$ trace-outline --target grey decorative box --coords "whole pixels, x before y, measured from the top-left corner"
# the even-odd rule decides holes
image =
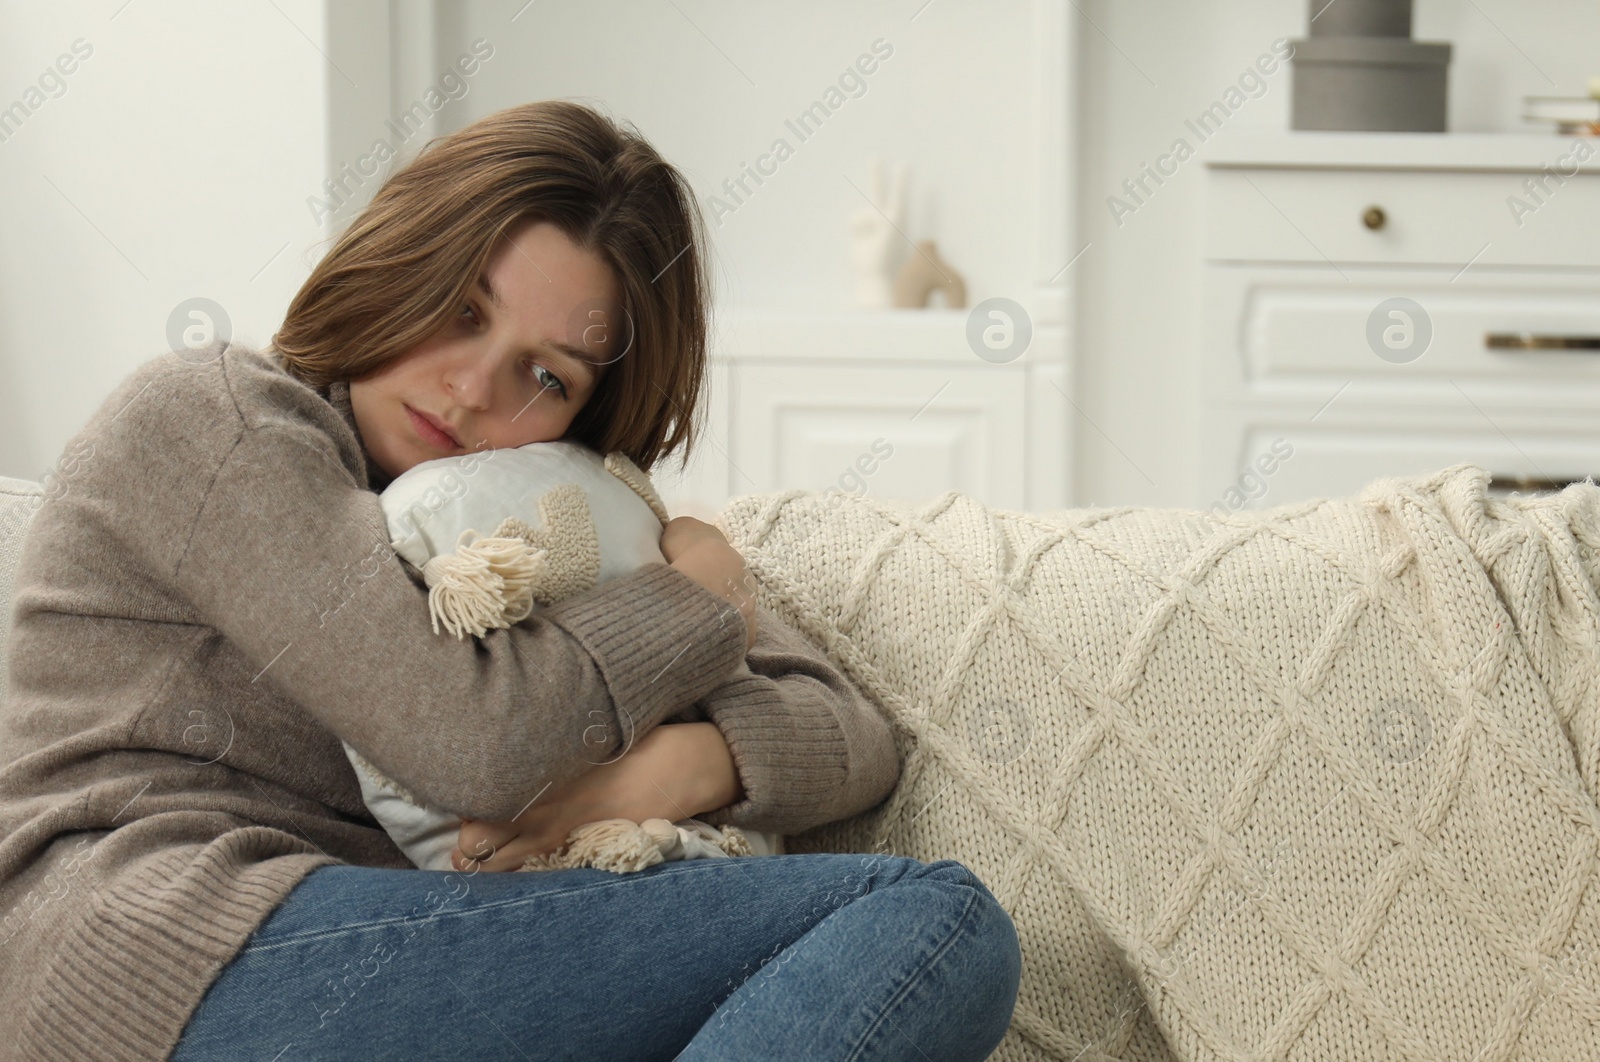
[[[1410,38],[1412,30],[1412,0],[1312,0],[1311,19],[1309,23],[1309,36],[1313,38],[1357,36],[1362,37],[1387,37]]]
[[[1392,36],[1319,36],[1294,42],[1291,128],[1298,130],[1445,132],[1447,127],[1447,73],[1453,47],[1448,43],[1419,42]]]

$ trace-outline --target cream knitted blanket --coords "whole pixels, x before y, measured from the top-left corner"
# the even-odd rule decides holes
[[[1504,500],[1487,496],[1485,471],[1462,464],[1426,478],[1376,481],[1357,496],[1230,516],[1147,509],[998,512],[954,491],[920,505],[797,491],[734,498],[719,521],[758,579],[763,600],[822,646],[894,721],[905,765],[901,785],[877,810],[788,839],[790,852],[881,849],[922,859],[958,858],[975,870],[1015,918],[1026,964],[1017,1009],[996,1059],[1171,1059],[1420,1060],[1600,1058],[1600,789],[1600,487],[1576,484],[1558,495]]]

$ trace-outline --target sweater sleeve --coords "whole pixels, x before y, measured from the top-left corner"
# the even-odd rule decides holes
[[[697,817],[711,824],[791,834],[859,814],[885,799],[899,780],[900,764],[890,725],[880,711],[813,645],[765,606],[757,606],[757,640],[731,676],[696,706],[724,733],[745,793],[743,800]]]
[[[391,547],[380,500],[331,455],[327,440],[314,431],[271,425],[245,428],[221,462],[188,529],[163,529],[159,520],[139,522],[144,534],[181,533],[177,543],[145,543],[154,555],[176,555],[173,589],[244,656],[255,680],[271,684],[427,804],[466,818],[510,820],[548,783],[559,784],[616,754],[627,742],[719,687],[742,660],[746,633],[736,609],[674,567],[656,562],[536,613],[520,623],[463,640],[432,630],[426,589],[413,580]]]

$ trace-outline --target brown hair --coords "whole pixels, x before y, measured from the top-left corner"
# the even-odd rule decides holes
[[[509,107],[428,143],[419,155],[389,177],[302,284],[271,344],[291,374],[315,388],[379,371],[449,325],[505,234],[525,220],[547,220],[612,268],[631,333],[628,353],[607,365],[593,394],[573,421],[568,435],[602,454],[620,449],[644,471],[682,445],[685,462],[699,430],[699,398],[705,371],[709,289],[703,256],[704,224],[687,181],[640,134],[581,104],[551,99]]]

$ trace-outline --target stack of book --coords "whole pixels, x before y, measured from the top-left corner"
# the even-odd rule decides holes
[[[1524,96],[1524,121],[1536,122],[1553,126],[1556,133],[1563,135],[1588,136],[1600,136],[1600,77],[1590,81],[1590,97]]]

